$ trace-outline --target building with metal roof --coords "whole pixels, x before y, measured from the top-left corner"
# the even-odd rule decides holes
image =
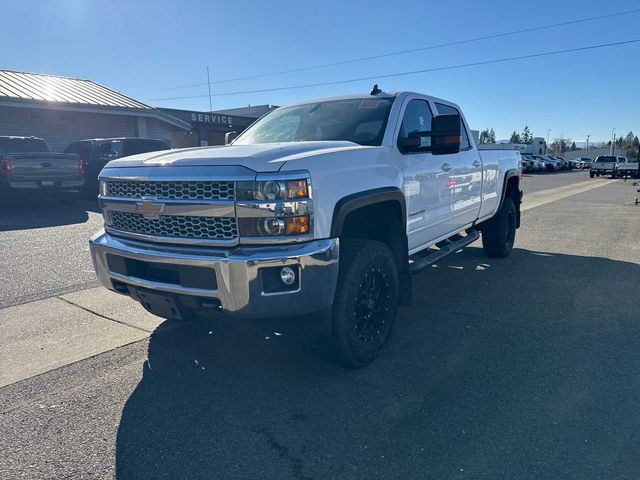
[[[213,145],[223,145],[225,142],[225,135],[230,132],[240,133],[255,121],[257,117],[253,116],[245,116],[238,114],[230,114],[225,111],[199,111],[183,110],[167,108],[160,108],[158,109],[169,115],[187,122],[191,125],[191,131],[187,134],[176,134],[173,138],[173,144],[177,147],[183,147]]]
[[[120,137],[158,138],[171,142],[174,134],[191,131],[191,124],[90,80],[7,70],[0,70],[0,135],[36,136],[44,138],[54,151],[61,151],[72,141],[89,138]]]

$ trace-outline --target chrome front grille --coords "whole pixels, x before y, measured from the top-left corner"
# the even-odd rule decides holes
[[[131,198],[154,197],[159,199],[176,200],[235,200],[235,183],[230,181],[132,181],[106,180],[105,192],[106,196],[121,198]]]
[[[162,238],[210,240],[212,241],[233,240],[238,237],[236,219],[231,217],[178,216],[161,215],[157,218],[147,218],[143,214],[121,211],[109,211],[108,216],[108,226],[123,232],[152,236]]]

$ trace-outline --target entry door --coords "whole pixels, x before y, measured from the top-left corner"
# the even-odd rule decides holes
[[[410,251],[426,243],[430,243],[449,233],[451,212],[450,205],[449,172],[442,168],[443,156],[436,156],[428,152],[414,152],[405,154],[398,150],[403,168],[404,178],[403,187],[407,203],[407,231]],[[406,105],[398,138],[407,138],[410,132],[419,131],[430,131],[433,115],[428,101],[420,99],[411,99]],[[427,137],[423,137],[424,147],[431,140]]]
[[[451,168],[449,180],[449,185],[452,202],[451,208],[450,231],[454,231],[472,223],[479,217],[482,195],[482,165],[480,156],[477,150],[473,149],[464,122],[461,116],[461,144],[459,153],[437,156]],[[460,115],[459,111],[453,106],[435,102],[435,107],[439,115],[448,115],[455,114]]]

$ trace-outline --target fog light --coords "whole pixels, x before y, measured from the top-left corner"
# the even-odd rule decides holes
[[[290,267],[286,266],[281,268],[280,273],[280,279],[282,283],[288,286],[289,286],[293,285],[296,279],[296,275],[294,270]]]

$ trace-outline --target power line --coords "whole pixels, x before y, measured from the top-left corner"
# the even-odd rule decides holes
[[[299,72],[322,68],[347,64],[417,52],[470,43],[485,40],[504,37],[524,33],[548,29],[618,16],[631,14],[640,12],[640,8],[626,11],[563,22],[534,27],[513,31],[494,34],[451,42],[380,54],[362,57],[334,62],[267,73],[239,77],[211,82],[213,84],[219,84],[266,77]],[[160,89],[157,91],[165,91],[206,86],[207,82]]]
[[[640,42],[640,39],[623,41],[603,44],[532,54],[455,65],[439,67],[380,75],[348,79],[289,86],[230,92],[214,94],[211,96],[228,96],[257,93],[278,91],[343,84],[369,80],[374,80],[432,72],[464,68],[519,60],[583,51],[615,46],[630,44]],[[148,101],[162,101],[188,99],[205,98],[209,95],[194,95],[190,96],[168,97],[151,99]]]

